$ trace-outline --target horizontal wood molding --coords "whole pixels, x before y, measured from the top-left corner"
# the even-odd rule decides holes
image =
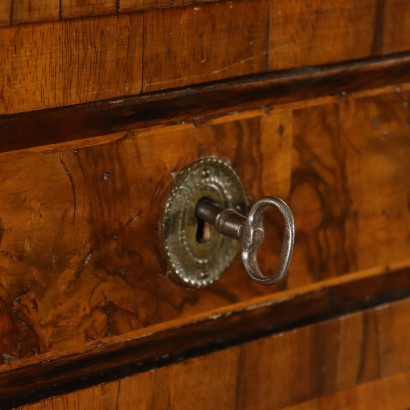
[[[115,14],[123,8],[109,0],[90,2],[44,0],[40,1],[16,0],[11,4],[9,0],[0,6],[0,24],[7,24],[10,19],[16,23],[32,22],[0,29],[0,70],[3,80],[0,84],[0,114],[10,114],[77,104],[168,89],[272,71],[306,67],[314,67],[389,55],[410,50],[410,37],[406,35],[410,20],[410,4],[402,0],[385,0],[382,5],[378,0],[355,1],[349,0],[329,2],[296,0],[252,0],[218,1],[161,9],[161,0],[150,5],[157,8],[142,12]],[[103,15],[99,17],[75,19],[70,17],[98,14],[99,9]],[[50,21],[67,15],[70,19],[59,21]],[[48,21],[41,24],[32,23],[39,20]],[[129,0],[126,9],[131,10]]]
[[[343,99],[360,92],[366,92],[387,86],[410,82],[410,55],[401,55],[369,62],[350,63],[321,69],[298,70],[254,76],[207,85],[203,85],[165,92],[160,92],[139,96],[72,106],[55,109],[0,116],[0,152],[9,151],[93,137],[121,131],[160,125],[190,122],[197,126],[201,126],[214,118],[228,113],[254,109],[276,109],[300,102],[319,103],[322,97],[325,101]]]
[[[4,408],[37,400],[41,398],[111,380],[148,369],[235,345],[261,337],[301,327],[331,318],[405,298],[410,296],[410,261],[404,265],[371,270],[344,276],[295,290],[287,291],[194,316],[184,320],[171,321],[166,324],[155,326],[123,336],[86,344],[80,350],[61,352],[59,356],[55,354],[46,354],[5,365],[0,367],[0,405]]]

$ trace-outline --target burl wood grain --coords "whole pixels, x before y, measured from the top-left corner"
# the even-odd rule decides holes
[[[33,410],[62,409],[130,409],[136,406],[140,409],[162,409],[166,408],[185,409],[228,409],[270,410],[281,409],[296,405],[295,409],[344,409],[348,408],[397,409],[407,408],[410,404],[408,392],[410,379],[408,372],[410,361],[408,345],[410,341],[410,317],[408,313],[410,302],[409,300],[294,330],[258,340],[187,361],[43,401],[23,408]],[[315,398],[314,402],[302,403]]]
[[[33,402],[46,397],[95,385],[165,365],[171,364],[217,350],[269,335],[280,334],[289,329],[295,329],[325,320],[405,298],[410,296],[410,260],[382,268],[375,268],[331,279],[300,288],[271,294],[232,304],[134,331],[116,337],[112,336],[82,344],[72,344],[64,349],[22,359],[0,366],[0,408]]]
[[[408,257],[410,245],[410,211],[409,207],[410,189],[410,129],[409,94],[398,88],[396,93],[320,106],[294,111],[294,140],[291,205],[297,226],[295,250],[289,282],[293,286],[335,275],[401,260]]]
[[[289,287],[295,287],[325,278],[407,259],[409,244],[408,174],[409,131],[407,100],[408,94],[398,89],[395,93],[297,110],[293,116],[293,132],[290,114],[286,112],[197,128],[186,126],[118,134],[113,142],[75,150],[56,147],[56,152],[7,155],[2,162],[2,259],[2,297],[7,307],[7,322],[20,320],[26,325],[13,342],[4,342],[5,362],[22,356],[16,353],[21,332],[31,332],[32,337],[24,339],[24,355],[47,351],[136,329],[275,291],[252,284],[238,264],[217,284],[208,290],[192,291],[182,288],[165,277],[157,229],[163,201],[172,181],[171,174],[203,155],[216,155],[230,160],[241,175],[249,193],[256,198],[268,193],[286,197],[290,182],[290,169],[292,165],[291,202],[297,228],[296,248],[289,276]],[[265,250],[264,266],[272,268],[276,262],[281,226],[274,218],[267,225],[271,231],[273,247]],[[294,152],[289,153],[294,133]]]
[[[169,192],[174,174],[202,156],[214,155],[230,161],[241,176],[248,194],[256,199],[268,193],[286,197],[290,182],[291,118],[289,112],[262,116],[200,128],[185,126],[143,133],[133,132],[118,134],[118,140],[96,146],[37,154],[0,160],[1,223],[0,296],[6,307],[4,320],[6,324],[19,322],[29,337],[16,336],[13,340],[4,340],[0,348],[4,363],[24,355],[72,346],[77,343],[114,335],[246,299],[275,290],[252,283],[238,263],[216,285],[204,290],[191,290],[172,281],[167,277],[158,230],[164,202]],[[265,260],[270,262],[279,255],[281,233],[272,231],[271,248],[265,254]],[[18,350],[20,338],[24,346]]]

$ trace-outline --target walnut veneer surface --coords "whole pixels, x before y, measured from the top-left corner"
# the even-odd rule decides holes
[[[32,409],[65,408],[131,408],[135,402],[142,408],[200,408],[199,397],[208,397],[205,407],[253,409],[406,408],[410,396],[407,351],[408,298],[410,294],[410,36],[410,6],[403,0],[274,1],[250,0],[198,2],[178,1],[13,1],[0,4],[0,361],[0,408],[11,408],[58,394],[64,394],[32,405]],[[217,283],[205,289],[189,289],[170,278],[163,257],[159,228],[163,206],[177,173],[198,158],[215,155],[232,163],[243,181],[250,202],[264,195],[279,195],[291,205],[296,225],[295,251],[287,281],[275,287],[264,287],[250,281],[237,259]],[[263,270],[274,270],[281,244],[282,221],[273,212],[266,223],[268,244],[259,253]]]
[[[6,0],[0,18],[7,22],[7,16],[21,15],[19,21],[31,21],[28,15],[39,15],[43,10],[51,15],[54,11],[61,21],[39,24],[34,23],[0,28],[0,70],[2,77],[0,84],[0,115],[82,103],[137,94],[271,71],[315,66],[380,56],[410,50],[410,38],[407,34],[410,21],[410,4],[404,0],[329,1],[281,0],[238,0],[233,2],[217,1],[180,7],[160,8],[156,4],[148,11],[96,17],[65,20],[66,1],[45,0],[41,2],[14,0],[11,9],[5,8]],[[105,8],[106,4],[92,2],[95,8]],[[80,2],[67,1],[75,8]]]

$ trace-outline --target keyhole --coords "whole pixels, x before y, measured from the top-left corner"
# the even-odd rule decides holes
[[[211,239],[211,225],[206,222],[198,218],[197,219],[196,240],[197,244],[203,244],[209,242]]]

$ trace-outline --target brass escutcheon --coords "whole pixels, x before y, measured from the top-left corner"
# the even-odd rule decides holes
[[[241,247],[241,243],[218,232],[213,226],[202,221],[196,216],[195,209],[197,204],[202,198],[206,198],[226,208],[233,209],[242,214],[246,214],[247,206],[247,201],[242,183],[238,175],[229,163],[220,159],[211,157],[198,160],[180,173],[177,177],[171,193],[167,201],[161,226],[162,238],[166,257],[170,270],[174,276],[186,284],[196,287],[203,287],[209,285],[219,279],[222,274],[231,264]]]

